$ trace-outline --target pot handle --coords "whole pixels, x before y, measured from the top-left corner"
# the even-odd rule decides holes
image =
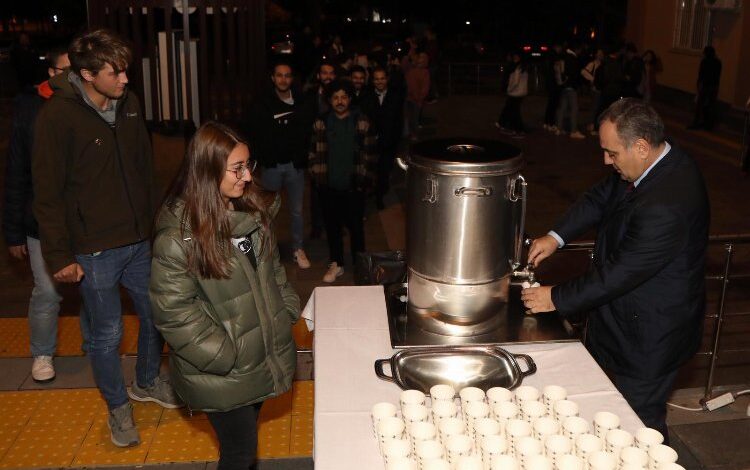
[[[406,163],[407,157],[405,156],[403,157],[396,157],[395,162],[396,160],[397,165],[403,170],[406,171],[408,170],[408,166],[407,161]]]
[[[374,364],[375,372],[378,378],[391,382],[397,382],[393,376],[386,375],[382,366],[386,363],[390,363],[391,359],[377,359]],[[392,373],[392,368],[391,371]]]
[[[511,202],[521,202],[521,213],[515,236],[515,242],[514,258],[512,262],[512,269],[517,269],[521,264],[521,258],[524,242],[524,236],[527,200],[527,183],[524,177],[519,172],[510,182],[510,189],[508,197]]]
[[[522,377],[526,377],[532,375],[537,372],[537,367],[535,363],[532,358],[528,355],[524,354],[514,354],[513,356],[517,359],[523,359],[527,366],[527,370],[525,371],[521,370]],[[520,366],[519,369],[520,370]]]

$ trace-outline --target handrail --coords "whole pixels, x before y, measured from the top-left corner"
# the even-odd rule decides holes
[[[711,350],[707,351],[700,351],[696,355],[710,356],[710,359],[703,400],[708,400],[712,398],[714,377],[720,352],[729,353],[750,352],[750,348],[726,350],[720,350],[720,341],[724,323],[726,319],[734,317],[742,317],[750,315],[750,312],[725,313],[725,308],[728,287],[732,280],[750,277],[748,273],[731,274],[731,264],[736,245],[750,244],[750,234],[741,233],[739,234],[722,234],[709,236],[709,245],[724,245],[725,253],[722,274],[706,274],[706,281],[721,281],[721,292],[718,305],[718,312],[714,314],[705,313],[705,319],[714,319]],[[562,251],[571,252],[578,251],[590,251],[592,257],[595,243],[589,240],[568,243],[559,250]],[[527,239],[527,245],[532,241]]]

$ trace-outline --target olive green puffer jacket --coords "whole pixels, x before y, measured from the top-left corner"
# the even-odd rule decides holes
[[[280,263],[278,248],[261,250],[259,230],[251,236],[255,252],[258,256],[257,271],[246,256],[234,247],[230,266],[231,278],[221,280],[200,278],[187,270],[186,247],[193,242],[188,228],[181,234],[180,221],[183,205],[179,204],[172,210],[162,209],[156,224],[150,287],[151,305],[156,326],[172,349],[170,360],[172,384],[179,395],[191,409],[209,411],[227,411],[281,394],[290,388],[296,365],[296,350],[290,327],[299,317],[299,298],[287,280],[284,268]],[[261,226],[257,215],[230,210],[231,231],[234,238],[244,236]]]

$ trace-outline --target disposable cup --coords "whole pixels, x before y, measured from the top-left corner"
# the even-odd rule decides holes
[[[460,398],[462,407],[471,402],[485,402],[485,395],[484,391],[476,387],[466,387],[461,389],[459,393]]]
[[[454,402],[450,401],[438,401],[432,403],[432,410],[431,408],[434,424],[439,425],[441,420],[448,418],[454,418],[458,417],[458,407]]]
[[[560,426],[558,422],[553,418],[549,417],[540,417],[534,421],[532,426],[533,430],[532,435],[536,438],[543,442],[544,442],[547,437],[551,435],[558,434],[560,431]]]
[[[444,401],[452,403],[456,395],[456,391],[451,385],[443,384],[439,384],[431,387],[430,390],[431,404],[433,408],[437,402]]]
[[[376,403],[372,408],[371,413],[372,424],[373,430],[373,434],[377,437],[377,425],[379,421],[383,418],[388,417],[396,417],[398,410],[394,404],[387,402]]]
[[[619,458],[621,450],[634,444],[633,435],[628,432],[621,429],[613,429],[608,431],[605,437],[605,446],[607,451],[612,453]]]
[[[547,437],[544,447],[544,454],[548,457],[556,464],[559,457],[570,453],[572,448],[571,446],[571,442],[567,437],[560,435],[552,435]]]
[[[581,458],[577,456],[569,454],[565,454],[558,457],[556,464],[556,470],[585,470],[586,462]]]
[[[493,455],[504,454],[507,452],[508,447],[507,441],[501,436],[493,435],[483,437],[480,446],[481,453],[488,467],[491,462],[491,458]]]
[[[664,440],[663,435],[658,430],[651,428],[644,427],[638,429],[634,435],[635,441],[635,445],[641,449],[647,452],[651,446],[658,444],[662,444]]]
[[[500,387],[493,387],[487,390],[486,395],[488,403],[493,407],[502,402],[509,402],[513,400],[514,392],[506,388]]]
[[[494,455],[491,459],[490,470],[519,470],[520,467],[516,458],[510,455],[502,454]]]
[[[517,449],[517,444],[520,438],[532,436],[532,425],[526,421],[518,419],[510,419],[506,425],[506,438],[508,442],[511,454],[515,456]]]
[[[385,442],[382,447],[382,454],[386,464],[394,460],[409,457],[412,451],[412,447],[409,441],[405,439],[393,439]]]
[[[468,456],[462,456],[458,458],[455,469],[458,470],[484,470],[483,462],[480,456],[472,455]]]
[[[594,414],[594,434],[600,438],[605,440],[606,434],[609,430],[620,428],[620,420],[619,416],[613,413],[605,411],[601,411]]]
[[[516,447],[516,456],[523,468],[531,469],[528,464],[530,456],[543,455],[543,447],[540,441],[530,436],[519,438]]]
[[[473,441],[468,435],[454,435],[449,437],[445,445],[445,447],[449,462],[454,466],[457,464],[460,457],[468,456],[472,454],[473,446]]]
[[[404,422],[400,418],[394,417],[388,417],[380,420],[377,428],[378,440],[381,452],[382,454],[382,449],[385,442],[395,439],[400,439],[404,436],[405,426]]]
[[[385,468],[387,470],[418,470],[418,466],[415,460],[407,458],[396,458],[386,463]]]
[[[553,414],[553,406],[555,402],[566,399],[567,397],[567,393],[566,389],[560,386],[556,385],[548,385],[543,388],[542,393],[542,401],[547,408],[547,412],[551,417]]]
[[[532,423],[538,418],[545,416],[547,413],[547,409],[545,405],[541,402],[537,401],[524,401],[521,406],[521,414],[522,418],[530,423]]]
[[[429,421],[429,409],[425,405],[414,404],[405,406],[402,410],[402,417],[408,431],[412,424],[419,422],[425,422]]]
[[[439,432],[440,441],[445,444],[450,436],[466,434],[466,427],[464,423],[461,419],[457,418],[446,418],[441,420],[438,428]]]
[[[647,452],[639,448],[631,446],[627,446],[629,447],[625,447],[620,451],[619,458],[621,466],[629,465],[634,466],[646,467],[648,465],[649,459]]]
[[[538,401],[540,397],[540,392],[536,387],[525,385],[521,385],[515,389],[514,396],[514,400],[519,406],[523,404],[523,402],[530,401]]]
[[[578,456],[585,460],[594,452],[604,450],[604,444],[602,440],[593,434],[586,434],[578,435],[575,440],[574,453]]]
[[[596,451],[591,454],[588,459],[589,469],[592,470],[616,470],[618,465],[618,460],[615,455],[609,452],[603,451]]]
[[[465,411],[465,420],[469,434],[474,435],[475,431],[475,424],[476,420],[489,417],[490,413],[489,405],[483,402],[471,402],[467,404]]]
[[[417,443],[415,454],[421,467],[425,461],[443,458],[444,454],[444,446],[437,441],[432,440],[430,441],[421,441]]]
[[[477,448],[479,448],[484,437],[501,434],[501,424],[492,418],[479,418],[474,423],[474,437],[477,444]]]
[[[422,391],[418,390],[411,389],[409,390],[405,390],[401,392],[399,401],[402,411],[405,406],[410,405],[425,405],[426,401],[426,396]]]
[[[554,470],[554,464],[553,460],[541,454],[537,454],[528,457],[522,464],[522,469],[527,470]]]
[[[651,446],[648,452],[649,460],[649,470],[657,470],[661,465],[677,462],[678,455],[676,451],[670,447],[663,444],[657,444],[652,446]]]
[[[438,440],[436,427],[432,423],[424,422],[417,422],[412,424],[408,430],[412,444],[412,451],[416,453],[416,444],[421,441]]]
[[[519,409],[517,404],[510,402],[502,402],[492,408],[492,415],[501,425],[501,434],[505,435],[505,430],[506,424],[509,420],[519,418]]]
[[[565,418],[562,424],[562,430],[563,434],[570,439],[572,444],[574,442],[577,436],[588,433],[590,429],[589,423],[584,419],[580,417],[576,416],[572,416]]]
[[[555,419],[562,423],[567,417],[578,416],[579,412],[579,408],[578,404],[572,401],[568,400],[560,400],[555,402],[553,406],[553,412]]]

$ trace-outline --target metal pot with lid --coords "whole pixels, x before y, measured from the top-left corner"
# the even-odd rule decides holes
[[[498,318],[507,303],[511,273],[521,264],[522,241],[525,221],[526,183],[520,172],[525,162],[519,148],[498,141],[458,138],[425,141],[412,146],[410,154],[397,162],[407,171],[407,249],[409,313],[422,329],[443,335],[470,336],[481,334],[497,326]]]

